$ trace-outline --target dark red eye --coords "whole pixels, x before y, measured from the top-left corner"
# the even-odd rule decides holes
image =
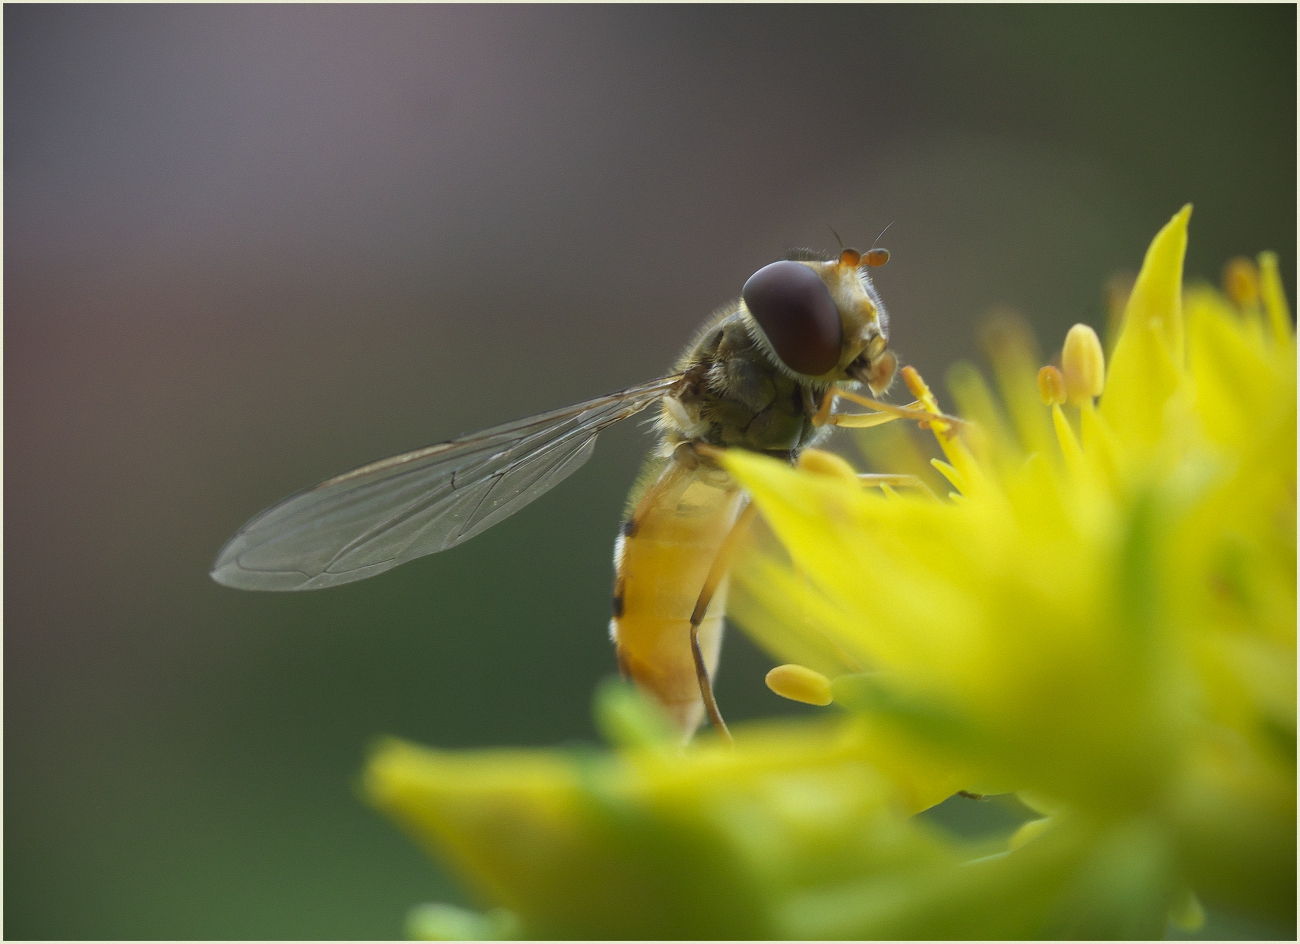
[[[793,261],[778,261],[761,268],[748,279],[742,290],[742,297],[751,314],[762,329],[779,357],[791,370],[810,376],[818,376],[831,370],[841,358],[842,329],[838,310],[824,282],[809,266]]]

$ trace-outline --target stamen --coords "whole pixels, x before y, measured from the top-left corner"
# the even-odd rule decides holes
[[[1054,406],[1066,402],[1066,385],[1064,377],[1059,369],[1051,365],[1047,365],[1040,369],[1037,376],[1037,382],[1040,397],[1045,405]]]
[[[910,392],[929,414],[936,417],[943,416],[930,389],[921,376],[912,366],[903,367],[902,374],[903,378]],[[941,439],[943,433],[950,433],[947,423],[933,423],[929,425]]]
[[[1066,392],[1070,401],[1077,402],[1099,396],[1103,393],[1105,384],[1105,357],[1099,338],[1089,325],[1077,324],[1067,332],[1062,355],[1062,370],[1064,375]]]
[[[968,488],[977,486],[982,480],[977,462],[957,433],[956,427],[948,422],[949,417],[939,411],[937,402],[925,381],[913,367],[905,366],[901,372],[905,382],[911,392],[933,418],[929,425],[946,457],[959,475],[964,487],[958,486],[966,494]]]
[[[820,673],[798,664],[784,664],[776,667],[769,671],[765,680],[769,689],[779,696],[795,701],[818,706],[826,706],[832,703],[831,685],[830,680]]]
[[[1236,257],[1226,263],[1223,270],[1222,282],[1225,293],[1239,309],[1248,310],[1256,307],[1260,300],[1260,287],[1259,272],[1252,260],[1242,257]]]
[[[1053,422],[1058,441],[1068,467],[1073,474],[1082,470],[1084,459],[1081,447],[1069,423],[1059,405],[1052,405]]]
[[[932,458],[929,463],[944,476],[954,488],[961,492],[966,491],[966,484],[960,473],[955,467],[948,463],[936,458]]]
[[[878,487],[887,494],[894,495],[894,486],[913,488],[927,492],[933,497],[933,493],[925,482],[916,475],[904,473],[859,473],[856,477],[858,482],[865,486],[874,486]]]

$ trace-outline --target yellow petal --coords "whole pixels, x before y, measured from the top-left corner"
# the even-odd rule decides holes
[[[1015,850],[1020,848],[1040,835],[1048,828],[1052,821],[1049,817],[1045,817],[1025,822],[1009,840],[1009,849]]]
[[[1294,341],[1294,327],[1279,273],[1276,254],[1267,251],[1259,256],[1262,294],[1275,341],[1280,345],[1288,345]]]
[[[1110,363],[1109,376],[1100,406],[1102,415],[1121,442],[1146,447],[1160,438],[1164,405],[1177,388],[1183,357],[1182,274],[1191,210],[1190,203],[1171,219],[1152,241],[1126,308],[1124,324]]]

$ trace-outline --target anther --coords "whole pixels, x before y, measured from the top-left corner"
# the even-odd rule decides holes
[[[851,465],[842,457],[822,449],[808,448],[801,453],[798,462],[798,469],[819,475],[856,483],[857,475]]]
[[[1105,358],[1101,343],[1095,331],[1087,325],[1077,324],[1067,332],[1062,355],[1062,371],[1064,375],[1066,393],[1070,402],[1079,402],[1085,399],[1099,396],[1104,392],[1105,378]]]
[[[787,699],[813,705],[824,706],[832,703],[831,684],[827,677],[809,668],[796,664],[784,664],[776,667],[769,671],[765,680],[768,688],[776,694]]]
[[[1253,309],[1260,303],[1260,286],[1259,273],[1253,261],[1243,257],[1236,257],[1225,264],[1222,277],[1224,291],[1239,309]]]
[[[1038,391],[1044,404],[1048,406],[1058,405],[1066,402],[1066,381],[1061,371],[1053,365],[1047,365],[1040,369],[1037,376]]]

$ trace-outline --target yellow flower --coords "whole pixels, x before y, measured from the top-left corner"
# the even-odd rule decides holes
[[[867,737],[862,723],[842,718],[810,723],[738,726],[736,749],[705,737],[683,753],[678,739],[642,697],[619,683],[601,690],[597,718],[621,748],[611,753],[533,750],[435,751],[392,740],[378,746],[367,769],[364,787],[372,802],[391,814],[454,869],[482,902],[499,909],[484,918],[442,905],[416,910],[411,931],[433,937],[517,935],[533,939],[807,937],[782,913],[794,896],[829,879],[845,881],[883,874],[893,880],[955,865],[959,858],[950,846],[908,817],[919,806],[891,783],[907,779],[894,769],[889,780],[867,761]],[[950,786],[918,805],[929,805],[952,791]]]
[[[1067,336],[1060,366],[1037,371],[1025,339],[1003,332],[994,360],[1005,412],[973,368],[955,368],[949,382],[965,426],[931,422],[947,461],[935,464],[954,487],[950,497],[862,488],[849,477],[813,467],[796,469],[749,453],[729,451],[724,464],[749,491],[790,558],[756,555],[738,572],[740,622],[777,657],[829,676],[834,700],[876,723],[895,751],[967,773],[967,788],[985,792],[1017,791],[1056,823],[1007,854],[1014,861],[1064,829],[1074,837],[1073,853],[1103,877],[1105,862],[1124,862],[1146,876],[1132,891],[1135,913],[1191,912],[1185,889],[1232,908],[1295,916],[1296,584],[1296,358],[1294,334],[1272,255],[1230,269],[1230,299],[1208,288],[1183,289],[1182,268],[1190,210],[1187,206],[1154,239],[1126,306],[1121,332],[1108,359],[1092,330],[1079,325]],[[913,371],[908,385],[929,411],[939,412],[932,394]]]
[[[1272,256],[1228,267],[1228,295],[1181,285],[1190,208],[1176,215],[1152,242],[1109,358],[1091,328],[1076,326],[1065,338],[1059,364],[1040,368],[1023,333],[1000,330],[993,359],[1003,407],[973,368],[958,366],[948,379],[962,422],[939,416],[937,400],[915,371],[903,371],[946,458],[935,465],[953,491],[865,489],[843,459],[811,451],[797,468],[738,450],[722,460],[752,496],[785,550],[751,554],[736,569],[736,617],[783,663],[767,676],[774,692],[827,709],[822,719],[736,726],[734,749],[706,735],[684,749],[650,703],[618,683],[597,694],[597,722],[615,749],[437,751],[389,740],[376,747],[364,779],[366,795],[451,867],[486,913],[433,904],[413,911],[408,931],[423,938],[1150,938],[1203,921],[1201,902],[1285,926],[1295,915],[1295,480],[1295,340]],[[975,843],[957,839],[914,815],[958,791],[1015,792],[1039,816],[1010,834]]]

